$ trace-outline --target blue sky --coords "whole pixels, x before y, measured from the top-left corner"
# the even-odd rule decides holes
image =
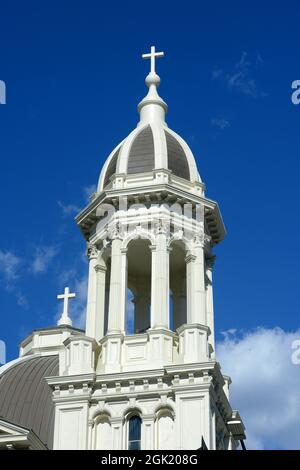
[[[6,342],[8,359],[15,358],[19,341],[33,329],[54,324],[59,310],[55,296],[67,285],[79,293],[70,310],[78,325],[82,319],[86,280],[85,243],[74,222],[75,213],[86,204],[88,195],[96,184],[102,164],[113,147],[135,127],[137,120],[136,105],[146,92],[144,81],[149,65],[139,57],[154,44],[167,55],[156,66],[162,79],[160,94],[169,105],[168,124],[188,141],[196,157],[200,173],[207,186],[207,196],[219,202],[229,235],[216,250],[217,260],[214,273],[216,329],[218,341],[224,341],[222,331],[235,330],[235,345],[258,327],[272,331],[279,326],[285,334],[298,331],[300,302],[298,269],[300,256],[297,234],[300,228],[298,212],[299,196],[299,135],[300,107],[291,103],[291,82],[300,78],[299,55],[300,7],[296,1],[270,3],[227,1],[205,2],[187,1],[179,6],[171,2],[131,2],[61,1],[41,2],[1,1],[0,77],[7,85],[7,105],[0,105],[1,211],[0,254],[0,338]],[[267,445],[280,447],[281,443],[273,441]]]

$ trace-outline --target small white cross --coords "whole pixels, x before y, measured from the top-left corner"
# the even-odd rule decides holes
[[[68,309],[68,307],[69,299],[77,297],[75,293],[70,293],[69,287],[64,288],[64,294],[57,295],[57,299],[59,300],[63,300],[64,301],[63,308],[63,312],[58,322],[58,325],[72,325],[72,321],[69,316]]]
[[[144,59],[151,59],[151,68],[150,72],[153,73],[155,73],[155,58],[164,57],[164,52],[155,52],[155,46],[151,46],[151,52],[146,54],[143,54],[142,57]]]

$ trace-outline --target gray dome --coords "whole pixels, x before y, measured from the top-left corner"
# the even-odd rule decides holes
[[[173,131],[166,126],[159,125],[152,123],[148,123],[147,125],[139,126],[123,141],[115,148],[108,158],[104,166],[99,179],[98,191],[101,191],[109,185],[111,177],[115,174],[124,173],[128,175],[151,172],[155,169],[166,169],[171,171],[173,175],[183,178],[189,181],[201,181],[197,169],[194,157],[190,149],[184,140]]]
[[[140,115],[140,120],[137,126],[111,153],[105,163],[101,172],[99,179],[97,192],[100,192],[109,186],[112,176],[116,174],[129,175],[137,175],[151,172],[154,170],[168,170],[175,176],[191,182],[201,182],[194,156],[186,142],[177,134],[169,128],[165,120],[165,116],[168,109],[167,105],[157,93],[157,88],[160,83],[160,78],[152,69],[146,78],[146,84],[149,89],[148,93],[138,105],[138,111]]]
[[[12,423],[34,431],[41,441],[51,450],[53,446],[54,418],[54,405],[52,401],[52,393],[44,377],[56,376],[59,372],[59,366],[58,355],[53,356],[47,356],[31,357],[16,362],[6,369],[0,376],[0,417]]]

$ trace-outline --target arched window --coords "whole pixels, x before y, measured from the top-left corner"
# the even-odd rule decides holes
[[[156,423],[157,449],[162,450],[170,450],[175,448],[174,435],[174,419],[172,411],[169,408],[158,410]]]
[[[97,450],[108,450],[112,448],[112,440],[110,420],[108,415],[104,414],[105,415],[101,415],[96,419],[94,429],[95,436],[94,447]]]
[[[141,418],[137,415],[135,415],[130,417],[128,421],[128,450],[140,450],[141,448]]]

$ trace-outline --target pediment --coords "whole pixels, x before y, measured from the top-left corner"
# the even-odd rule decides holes
[[[0,450],[3,449],[46,449],[45,445],[42,443],[33,431],[17,425],[3,419],[0,419]]]

